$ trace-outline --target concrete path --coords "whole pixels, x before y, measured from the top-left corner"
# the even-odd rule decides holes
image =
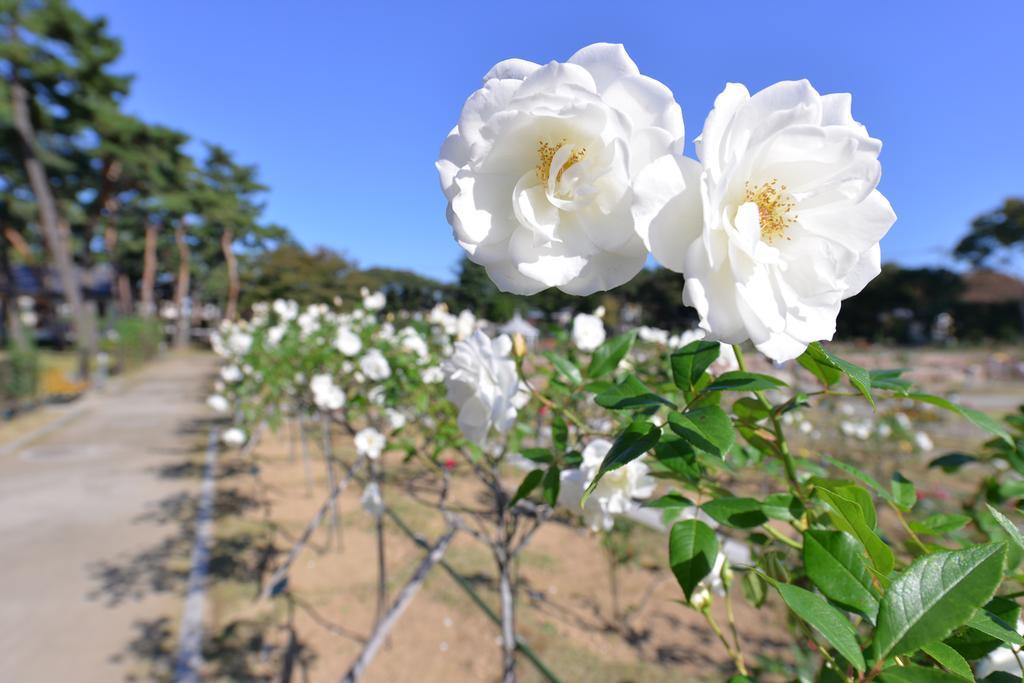
[[[213,356],[190,353],[168,356],[67,407],[67,417],[37,439],[5,449],[0,443],[0,668],[2,680],[30,682],[147,680],[172,657],[194,531],[195,504],[211,413],[203,403],[215,365]]]

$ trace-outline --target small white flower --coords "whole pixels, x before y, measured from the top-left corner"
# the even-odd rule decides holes
[[[339,352],[347,356],[352,357],[356,356],[362,349],[362,343],[360,337],[348,327],[340,327],[337,332],[335,342],[335,346]]]
[[[273,303],[272,307],[276,315],[284,322],[289,322],[295,319],[299,313],[299,305],[297,302],[290,300],[277,299]]]
[[[442,365],[449,400],[458,408],[458,425],[468,440],[478,444],[483,444],[492,427],[501,433],[508,430],[514,422],[517,412],[512,400],[519,388],[519,380],[514,361],[511,357],[512,343],[507,335],[501,335],[493,341],[478,329],[467,339],[456,343],[454,352]]]
[[[477,327],[477,320],[473,313],[469,309],[461,311],[457,318],[454,336],[460,340],[468,338]]]
[[[928,452],[934,449],[934,445],[933,442],[927,433],[919,430],[914,437],[914,441],[917,448],[922,451]]]
[[[420,334],[414,329],[410,327],[404,327],[399,334],[399,344],[402,349],[406,351],[414,354],[421,359],[429,358],[429,349],[426,342]]]
[[[857,293],[880,272],[880,241],[896,219],[887,199],[876,190],[881,173],[878,157],[882,144],[853,119],[849,94],[820,95],[806,80],[777,83],[751,96],[743,85],[729,83],[716,100],[695,146],[700,162],[669,154],[651,163],[636,180],[635,222],[638,232],[661,265],[685,275],[683,303],[696,308],[708,337],[735,344],[751,339],[760,352],[779,362],[795,358],[813,341],[832,338],[841,301]]]
[[[442,382],[444,379],[444,373],[440,367],[432,366],[423,370],[421,377],[424,384],[434,384]]]
[[[384,355],[379,350],[374,348],[369,350],[359,361],[359,367],[363,374],[372,381],[383,381],[387,379],[391,376],[391,367]]]
[[[407,420],[404,414],[397,410],[388,408],[385,412],[385,416],[388,421],[389,425],[392,430],[398,430],[405,426]]]
[[[648,475],[649,469],[642,457],[605,474],[584,505],[583,511],[584,521],[593,531],[610,530],[614,524],[614,517],[639,508],[633,499],[648,498],[654,491],[657,481]],[[596,475],[605,456],[612,446],[611,442],[604,439],[593,439],[582,452],[583,461],[578,469],[562,470],[559,504],[571,510],[578,510],[583,494]]]
[[[224,396],[217,394],[208,396],[207,400],[207,404],[210,408],[219,413],[227,413],[230,409],[230,403]]]
[[[354,437],[354,444],[358,454],[373,459],[378,459],[386,445],[386,440],[384,436],[373,427],[361,429]]]
[[[573,342],[578,349],[585,352],[591,352],[598,348],[605,340],[606,334],[603,322],[600,317],[584,313],[578,313],[573,320],[572,335]]]
[[[247,439],[247,435],[242,429],[235,427],[226,430],[221,436],[223,443],[229,446],[235,447],[243,445]]]
[[[269,347],[277,347],[283,338],[287,330],[287,326],[283,324],[279,324],[267,329],[266,342]]]
[[[328,374],[317,374],[312,377],[310,381],[310,389],[313,394],[313,399],[316,406],[322,410],[329,411],[333,411],[338,410],[345,405],[346,397],[343,389],[335,384],[332,377]]]
[[[229,365],[223,367],[220,372],[220,375],[223,380],[228,383],[235,383],[241,381],[243,378],[243,374],[240,368],[236,365]]]
[[[386,297],[384,293],[380,291],[371,293],[367,288],[362,288],[361,292],[364,308],[369,311],[377,311],[383,309],[386,304]]]

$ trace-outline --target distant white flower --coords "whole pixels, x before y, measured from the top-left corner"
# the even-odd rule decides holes
[[[467,338],[473,333],[477,326],[477,320],[474,314],[467,309],[462,311],[458,316],[456,322],[455,332],[454,336],[459,340]]]
[[[344,390],[335,384],[330,374],[317,374],[312,377],[310,381],[310,389],[313,394],[313,399],[316,406],[322,410],[329,411],[333,411],[338,410],[345,405],[346,398]]]
[[[391,376],[391,367],[384,355],[378,349],[374,348],[368,351],[359,361],[359,367],[363,374],[372,381],[383,381],[387,379]]]
[[[381,454],[386,445],[386,440],[384,436],[373,427],[361,429],[354,437],[354,444],[359,455],[363,455],[372,459],[377,459]]]
[[[484,76],[484,86],[467,99],[458,123],[443,144],[436,164],[449,206],[447,215],[456,239],[473,261],[482,265],[500,290],[529,295],[553,286],[576,296],[611,289],[628,281],[644,267],[647,251],[632,225],[633,179],[653,158],[681,152],[684,131],[681,111],[670,90],[658,81],[641,74],[622,46],[600,43],[583,48],[564,63],[552,62],[542,65],[515,58],[498,63]]]
[[[294,320],[299,315],[299,304],[291,300],[278,299],[273,302],[272,307],[275,313],[282,321],[287,322]]]
[[[479,329],[467,339],[456,343],[454,353],[442,365],[449,400],[458,408],[458,425],[468,440],[478,444],[483,443],[492,427],[502,433],[510,428],[518,412],[512,402],[519,386],[519,380],[514,360],[511,358],[512,342],[506,334],[492,340]]]
[[[237,356],[242,356],[248,353],[251,348],[253,340],[252,335],[241,331],[235,331],[228,336],[227,343],[231,352]]]
[[[377,311],[383,309],[386,304],[386,296],[383,292],[379,291],[371,293],[365,286],[361,291],[361,294],[364,308],[369,311]]]
[[[639,508],[634,499],[648,498],[654,491],[657,481],[648,475],[649,469],[642,457],[605,474],[584,505],[583,512],[584,521],[593,531],[610,530],[614,524],[614,517]],[[605,439],[593,439],[582,452],[583,461],[578,469],[569,469],[561,471],[561,484],[558,503],[571,510],[578,510],[584,492],[596,475],[605,456],[613,444]]]
[[[363,510],[374,517],[378,517],[383,513],[385,509],[379,486],[376,482],[371,482],[366,485],[361,498],[361,505]]]
[[[669,334],[667,330],[645,326],[640,326],[637,331],[639,339],[648,343],[658,344],[663,346],[669,344]]]
[[[934,449],[934,445],[932,440],[926,432],[918,431],[914,437],[914,441],[917,448],[922,451],[928,452]]]
[[[235,427],[226,430],[221,436],[223,443],[229,446],[235,447],[243,445],[247,439],[247,435],[242,429]]]
[[[405,426],[407,419],[404,414],[397,410],[388,408],[385,412],[385,416],[392,430],[398,430]]]
[[[733,344],[750,339],[761,352],[778,362],[798,357],[810,342],[832,338],[841,301],[857,293],[881,271],[879,242],[896,219],[888,202],[876,189],[881,172],[878,157],[882,145],[852,118],[849,94],[820,95],[806,80],[777,83],[752,96],[743,85],[731,84],[719,95],[696,144],[700,163],[677,156],[663,156],[642,171],[636,182],[635,222],[638,231],[660,265],[685,274],[683,302],[697,309],[708,337]]]
[[[432,366],[423,370],[421,377],[424,384],[435,384],[444,381],[444,373],[440,367]]]
[[[268,328],[266,336],[266,342],[268,346],[275,347],[279,345],[287,330],[286,324],[279,324]]]
[[[228,383],[235,383],[241,381],[243,378],[243,374],[240,368],[236,365],[228,365],[221,368],[220,375],[223,380]]]
[[[404,327],[399,334],[399,344],[402,349],[406,351],[414,354],[421,359],[425,359],[429,357],[429,349],[426,341],[416,330],[411,327]]]
[[[579,313],[573,318],[572,333],[573,342],[578,349],[585,352],[591,352],[598,348],[605,341],[606,335],[603,321],[597,316],[584,313]]]
[[[218,394],[212,394],[207,399],[207,404],[210,408],[219,413],[227,413],[230,409],[230,403],[225,397]]]
[[[800,422],[799,427],[799,431],[804,434],[808,434],[812,432],[814,428],[812,423],[805,420]]]
[[[902,430],[906,431],[910,431],[912,427],[912,423],[909,417],[904,413],[900,412],[895,414],[894,418],[897,424]]]
[[[348,327],[340,327],[337,331],[335,342],[335,346],[339,352],[347,356],[352,357],[358,354],[362,348],[361,338]]]
[[[382,406],[386,403],[386,393],[384,385],[379,385],[371,388],[367,393],[367,397],[370,402],[375,405]]]

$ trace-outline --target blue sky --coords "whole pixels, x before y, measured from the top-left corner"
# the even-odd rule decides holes
[[[180,128],[197,138],[224,144],[242,161],[257,164],[270,188],[267,218],[288,226],[304,245],[326,245],[345,252],[364,266],[399,266],[448,280],[461,253],[451,237],[433,164],[442,139],[456,121],[463,102],[493,63],[514,56],[541,62],[566,59],[580,47],[595,41],[622,42],[643,72],[668,84],[683,108],[688,140],[697,136],[716,95],[728,81],[743,82],[753,91],[780,80],[808,77],[820,92],[852,91],[854,116],[884,143],[882,189],[900,218],[883,243],[883,260],[910,265],[949,264],[948,252],[975,215],[1024,190],[1024,53],[1018,32],[1024,21],[1024,3],[1017,1],[975,3],[933,2],[649,3],[638,0],[607,2],[416,3],[238,0],[177,0],[162,3],[133,0],[73,0],[87,15],[105,14],[126,48],[121,68],[138,76],[127,109],[149,120]]]

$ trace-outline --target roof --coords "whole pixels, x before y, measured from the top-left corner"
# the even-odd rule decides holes
[[[1004,273],[991,270],[977,270],[964,274],[963,281],[965,288],[960,298],[962,302],[981,304],[992,304],[1024,301],[1024,281]]]

